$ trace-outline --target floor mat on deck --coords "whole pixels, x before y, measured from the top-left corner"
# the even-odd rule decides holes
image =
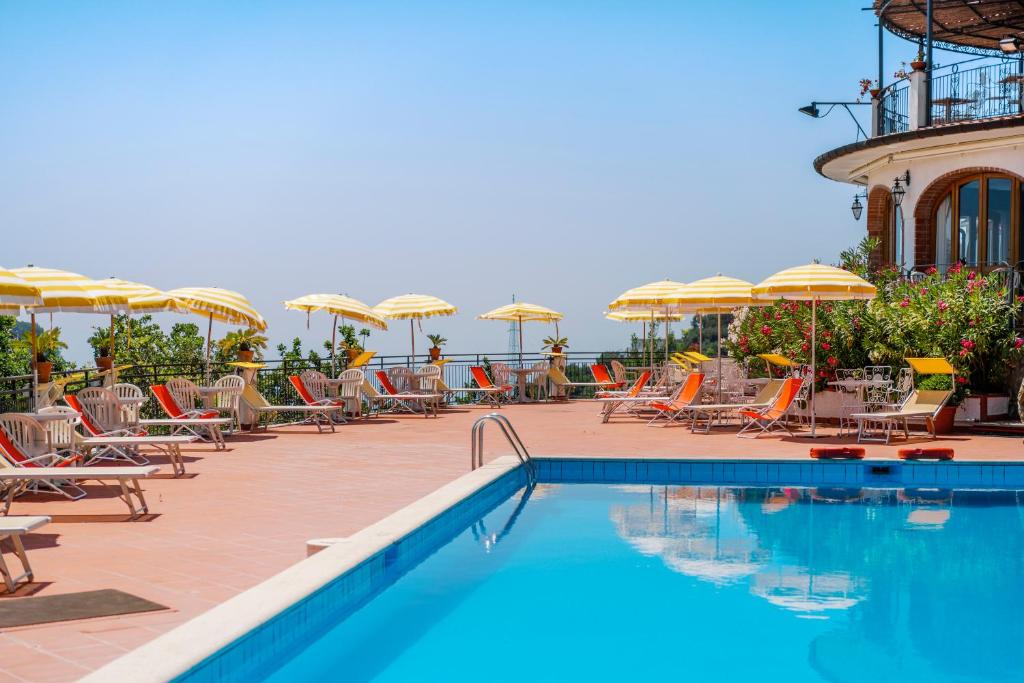
[[[170,608],[112,588],[99,590],[39,597],[14,598],[7,600],[0,600],[0,628],[6,628],[81,619],[164,610]]]

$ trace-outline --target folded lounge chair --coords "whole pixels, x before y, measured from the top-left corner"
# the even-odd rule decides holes
[[[762,434],[771,432],[780,427],[788,434],[792,434],[784,420],[798,395],[804,380],[800,378],[787,378],[770,405],[760,410],[744,409],[737,411],[742,416],[750,420],[739,432],[738,436],[745,438],[756,438]],[[752,435],[747,433],[753,431]]]
[[[316,424],[319,433],[323,431],[321,426],[322,422],[330,423],[329,415],[344,409],[343,405],[271,405],[263,395],[251,384],[246,384],[242,391],[241,400],[252,411],[254,418],[249,431],[257,431],[264,417],[269,421],[262,426],[267,429],[271,420],[279,413],[290,412],[304,414],[308,416],[317,415],[324,416],[321,418],[305,420],[311,424]]]
[[[897,410],[862,413],[855,413],[849,416],[857,422],[858,442],[880,442],[889,443],[894,430],[903,430],[905,440],[910,438],[908,421],[912,419],[923,419],[931,438],[935,438],[934,421],[953,393],[951,390],[914,390]]]
[[[652,401],[649,406],[658,411],[648,423],[648,427],[662,418],[667,418],[663,426],[674,423],[682,417],[690,415],[700,400],[700,394],[705,378],[705,373],[694,372],[689,374],[676,398],[672,401],[667,403]]]
[[[150,385],[150,389],[167,416],[167,419],[148,419],[140,421],[140,426],[144,427],[155,426],[170,426],[174,435],[185,432],[207,441],[212,441],[218,449],[226,448],[221,429],[231,424],[232,420],[228,418],[220,418],[217,410],[191,410],[185,413],[178,405],[165,385]]]

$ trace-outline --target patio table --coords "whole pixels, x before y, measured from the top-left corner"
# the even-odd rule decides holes
[[[531,367],[532,368],[510,368],[510,372],[514,374],[516,378],[518,393],[518,402],[523,403],[532,402],[534,399],[529,399],[526,395],[526,386],[528,377],[533,374],[536,374],[541,371]]]
[[[197,388],[201,396],[203,407],[211,409],[215,407],[216,399],[217,395],[222,391],[222,387],[212,386],[198,386]]]

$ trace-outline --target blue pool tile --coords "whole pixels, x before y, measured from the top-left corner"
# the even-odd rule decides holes
[[[691,471],[690,480],[695,483],[701,483],[713,481],[712,465],[708,463],[691,463],[690,468]]]
[[[758,466],[754,464],[744,464],[736,464],[734,468],[734,476],[736,481],[746,483],[752,483],[764,480],[758,477]],[[759,466],[763,468],[765,466]]]

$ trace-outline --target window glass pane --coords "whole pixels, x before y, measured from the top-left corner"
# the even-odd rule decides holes
[[[987,181],[988,185],[986,224],[986,261],[992,265],[1009,260],[1009,247],[1012,195],[1012,180],[1004,178],[992,178]]]
[[[951,262],[952,196],[947,195],[936,211],[935,263],[938,269],[944,272]]]
[[[959,249],[958,258],[969,265],[978,265],[978,249],[979,229],[978,231],[980,181],[972,181],[963,185],[959,189],[958,244]]]
[[[895,210],[893,224],[893,249],[894,263],[901,266],[904,265],[904,230],[902,209],[896,206]]]

